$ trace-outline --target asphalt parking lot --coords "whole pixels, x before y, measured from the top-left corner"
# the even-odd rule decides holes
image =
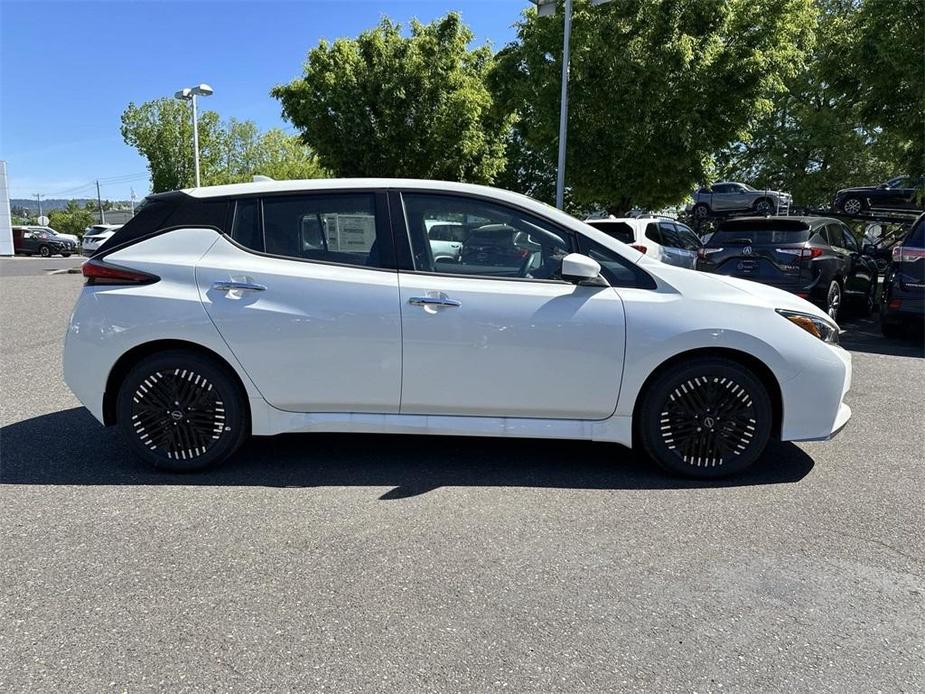
[[[253,440],[232,463],[206,474],[180,476],[153,472],[127,455],[114,433],[99,426],[65,388],[60,375],[63,331],[82,279],[49,271],[79,265],[80,258],[0,260],[0,521],[3,527],[0,569],[0,691],[225,691],[229,690],[590,692],[595,691],[925,691],[925,575],[923,531],[925,362],[920,334],[897,342],[881,339],[875,320],[847,321],[843,343],[854,352],[853,419],[842,435],[827,443],[773,445],[753,471],[730,481],[706,484],[669,479],[610,444],[393,436],[302,435]]]

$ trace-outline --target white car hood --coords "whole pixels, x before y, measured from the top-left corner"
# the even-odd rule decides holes
[[[675,267],[656,261],[648,260],[643,256],[639,264],[681,293],[692,298],[698,298],[739,303],[745,302],[764,305],[772,309],[784,309],[803,312],[829,321],[833,320],[824,311],[808,301],[789,292],[753,281]]]

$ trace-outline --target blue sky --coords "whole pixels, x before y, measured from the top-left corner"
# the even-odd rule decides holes
[[[376,2],[356,0],[304,0],[297,2],[198,0],[179,2],[129,0],[52,2],[41,0],[0,0],[0,158],[8,162],[11,196],[89,197],[96,193],[92,181],[100,178],[104,198],[128,199],[131,187],[140,199],[148,190],[145,160],[122,142],[119,132],[120,115],[127,104],[173,94],[179,88],[206,81],[216,93],[201,103],[224,118],[252,119],[262,128],[283,126],[278,102],[269,96],[269,88],[299,76],[307,51],[321,39],[354,36],[386,15],[405,24],[412,18],[428,21],[457,9],[475,33],[475,44],[490,42],[497,49],[514,38],[513,25],[530,0],[431,0]]]

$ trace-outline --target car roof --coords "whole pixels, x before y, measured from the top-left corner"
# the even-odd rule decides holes
[[[526,195],[482,185],[426,179],[380,178],[321,178],[322,179],[270,180],[263,180],[241,183],[183,189],[179,191],[195,198],[204,198],[292,192],[300,192],[348,189],[401,189],[433,190],[437,192],[455,192],[488,195],[495,197],[509,197],[531,200]],[[153,198],[170,195],[170,192],[149,196]]]

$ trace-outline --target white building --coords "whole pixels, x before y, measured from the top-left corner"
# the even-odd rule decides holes
[[[6,166],[6,161],[0,161],[0,256],[12,256],[14,253],[12,234],[12,223]]]

